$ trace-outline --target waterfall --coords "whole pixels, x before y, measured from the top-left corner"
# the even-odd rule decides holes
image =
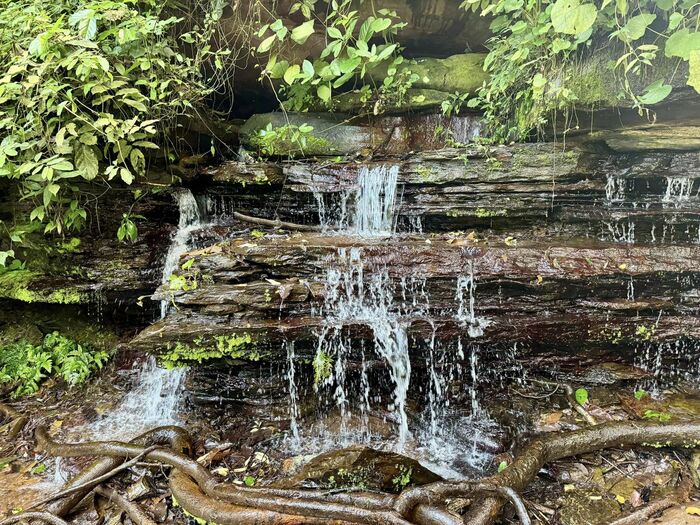
[[[202,220],[198,204],[194,196],[190,190],[185,188],[181,188],[174,194],[178,204],[179,216],[179,220],[177,229],[173,237],[164,261],[161,282],[163,284],[167,284],[172,274],[178,270],[180,256],[190,248],[191,237],[192,231],[202,226]],[[167,298],[162,300],[160,305],[161,315],[161,319],[167,315],[169,308],[169,302]]]
[[[155,356],[150,356],[141,364],[135,386],[122,400],[116,408],[107,413],[99,420],[90,425],[89,433],[94,436],[102,438],[107,437],[131,438],[151,428],[178,423],[177,412],[183,390],[186,368],[177,368],[169,370],[158,367]]]
[[[365,166],[361,168],[358,178],[358,187],[355,204],[355,215],[353,223],[354,232],[359,235],[391,234],[395,230],[394,213],[399,168],[395,165],[389,166],[381,165],[370,169]]]
[[[608,175],[605,189],[606,193],[606,200],[608,203],[623,202],[625,199],[627,186],[625,177]]]
[[[181,399],[187,368],[177,368],[170,370],[159,368],[155,356],[149,356],[140,367],[135,385],[116,408],[108,413],[101,419],[90,425],[89,432],[96,437],[108,436],[125,438],[134,436],[148,429],[159,426],[177,423],[177,410]],[[161,284],[167,284],[171,275],[178,270],[180,256],[191,248],[191,233],[202,226],[202,218],[197,201],[189,189],[179,188],[174,195],[179,209],[179,222],[165,258],[162,273]],[[161,319],[165,318],[169,309],[169,301],[165,299],[160,303]]]
[[[289,404],[290,430],[294,446],[299,444],[299,433],[298,420],[299,416],[298,401],[298,394],[296,386],[294,362],[295,358],[295,346],[294,341],[285,341],[287,357],[287,376],[289,400]]]
[[[469,259],[469,274],[458,277],[455,297],[458,307],[455,317],[461,324],[467,327],[467,331],[470,337],[479,337],[483,335],[484,329],[491,323],[486,319],[477,317],[475,310],[475,297],[476,283],[474,273],[473,260]]]
[[[687,177],[666,177],[666,191],[662,201],[665,203],[679,205],[689,200],[693,191],[694,179]]]
[[[341,233],[350,233],[361,236],[384,235],[390,235],[395,231],[396,221],[395,215],[399,168],[397,165],[381,165],[370,168],[364,166],[360,168],[357,178],[356,188],[332,194],[324,194],[318,191],[313,193],[317,204],[320,225],[324,232]]]
[[[386,270],[381,269],[365,276],[360,249],[356,248],[348,250],[340,248],[338,256],[338,265],[330,267],[327,272],[326,297],[322,312],[326,320],[324,329],[320,335],[317,348],[317,361],[321,355],[332,357],[335,365],[331,375],[324,382],[336,385],[334,397],[344,422],[348,416],[348,399],[345,384],[345,368],[346,358],[351,349],[343,333],[343,327],[360,324],[370,328],[373,335],[375,353],[387,362],[391,380],[394,386],[393,397],[390,408],[397,417],[399,427],[397,441],[400,449],[410,436],[406,408],[406,403],[410,381],[411,365],[409,357],[407,327],[400,317],[394,298],[391,281]],[[367,402],[368,395],[365,391],[362,406]]]

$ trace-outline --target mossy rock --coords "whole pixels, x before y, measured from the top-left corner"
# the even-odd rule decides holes
[[[386,114],[397,114],[406,113],[439,107],[449,94],[445,92],[433,89],[415,88],[410,88],[401,102],[393,100],[381,107],[382,112]],[[336,109],[345,113],[357,113],[361,111],[371,111],[374,101],[364,102],[362,101],[360,92],[354,91],[341,94],[334,98],[334,104]]]
[[[261,135],[270,124],[274,130],[288,125],[295,126],[307,125],[314,127],[312,131],[305,135],[306,141],[305,145],[288,140],[280,140],[274,144],[275,156],[284,157],[303,157],[349,155],[373,146],[374,143],[371,128],[350,124],[348,115],[325,113],[287,113],[275,112],[254,115],[246,121],[240,130],[240,136],[241,144],[253,151],[261,151],[264,145]]]
[[[443,100],[449,93],[474,94],[490,76],[483,69],[486,54],[480,53],[464,53],[450,56],[446,58],[420,58],[413,60],[407,60],[398,67],[399,71],[409,71],[420,78],[412,84],[412,88],[432,90],[444,93]],[[387,70],[385,66],[372,73],[372,78],[379,83],[387,76]]]
[[[0,298],[11,299],[27,303],[73,304],[84,302],[85,294],[75,289],[67,287],[56,288],[40,282],[46,280],[46,276],[29,270],[12,270],[0,274]]]

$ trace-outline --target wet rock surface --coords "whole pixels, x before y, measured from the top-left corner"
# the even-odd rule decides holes
[[[310,460],[291,478],[285,481],[281,485],[294,486],[319,486],[329,488],[356,488],[361,487],[365,489],[396,493],[407,487],[421,485],[441,480],[440,476],[427,469],[414,460],[396,453],[384,452],[364,447],[352,447],[322,454]]]

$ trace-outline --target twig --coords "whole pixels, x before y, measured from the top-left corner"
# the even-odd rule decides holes
[[[563,384],[566,390],[567,396],[567,400],[572,408],[577,412],[584,418],[586,422],[593,426],[597,425],[597,422],[579,402],[575,399],[573,387],[568,384]]]
[[[678,504],[678,501],[674,498],[664,498],[664,499],[653,502],[639,510],[635,511],[628,515],[612,522],[610,525],[638,525],[645,522],[655,514]]]
[[[139,455],[104,474],[81,484],[69,488],[49,496],[32,505],[29,509],[32,509],[55,500],[85,489],[90,489],[108,480],[120,472],[136,465],[143,456],[161,447],[153,446],[143,450]]]
[[[68,523],[62,519],[48,512],[26,512],[8,518],[0,522],[0,525],[9,525],[19,523],[26,520],[38,520],[43,521],[52,525],[68,525]]]
[[[544,399],[550,397],[558,392],[560,386],[558,383],[551,392],[541,395],[536,395],[526,394],[521,392],[516,389],[512,389],[516,394],[524,398],[533,399]]]
[[[238,212],[234,212],[233,216],[238,219],[247,222],[276,228],[280,228],[303,231],[321,231],[321,228],[318,226],[297,224],[278,220],[274,220],[255,217],[243,214]]]

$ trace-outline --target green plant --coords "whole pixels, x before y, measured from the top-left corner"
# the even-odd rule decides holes
[[[697,22],[700,11],[700,4],[692,0],[604,0],[595,3],[584,0],[464,0],[463,6],[493,17],[491,27],[496,35],[488,42],[489,52],[484,65],[491,78],[481,90],[478,97],[469,101],[467,105],[484,107],[487,121],[496,140],[505,141],[520,139],[546,123],[548,111],[557,110],[571,111],[577,105],[605,101],[616,102],[625,99],[642,114],[648,113],[647,106],[662,102],[671,92],[670,80],[677,70],[674,66],[661,68],[662,54],[667,58],[688,62],[690,72],[687,84],[700,89],[700,34]],[[591,54],[591,49],[607,45],[614,59],[586,79],[576,78],[578,61]],[[617,90],[604,83],[607,78],[616,78]],[[641,82],[647,86],[643,89],[633,88]]]
[[[406,486],[410,485],[413,467],[408,467],[402,464],[397,465],[399,472],[397,476],[392,479],[392,485],[399,491],[403,490]]]
[[[670,421],[672,417],[669,413],[652,410],[645,410],[643,417],[646,419],[658,420],[660,422],[666,422]]]
[[[580,388],[575,391],[574,395],[576,402],[580,405],[584,405],[588,402],[589,396],[588,390],[584,388]]]
[[[639,389],[634,392],[634,396],[636,400],[640,400],[648,396],[649,396],[648,392],[642,389]]]
[[[332,377],[333,365],[333,358],[325,352],[321,351],[318,351],[315,356],[312,364],[314,371],[314,384],[316,387],[328,381]]]
[[[174,2],[154,0],[58,0],[54,2],[35,0],[0,0],[0,131],[0,178],[8,179],[19,188],[21,199],[32,203],[29,221],[40,223],[47,234],[81,230],[87,218],[85,203],[91,197],[80,184],[89,183],[108,188],[117,181],[129,185],[137,178],[145,175],[149,150],[167,147],[166,135],[176,128],[178,117],[190,112],[212,89],[203,82],[203,64],[220,65],[220,52],[213,52],[209,43],[216,20],[210,17],[187,33],[179,31],[180,19],[168,14]],[[16,229],[10,233],[10,247],[0,252],[0,265],[15,254],[11,243],[22,243],[24,231]],[[125,217],[119,230],[120,239],[133,240],[137,232],[131,217]],[[190,56],[180,51],[182,43],[191,44],[194,53]]]
[[[263,357],[261,353],[255,349],[250,335],[246,333],[242,335],[217,335],[211,340],[197,339],[190,344],[179,341],[173,344],[168,344],[167,350],[159,356],[160,361],[166,368],[170,368],[194,362],[201,363],[207,360],[224,358],[243,359],[251,361],[258,361]]]
[[[314,128],[310,125],[304,124],[298,126],[290,124],[274,127],[270,122],[265,128],[259,131],[253,141],[254,144],[262,155],[269,157],[277,156],[282,151],[295,150],[299,150],[302,154],[306,148],[310,135]]]
[[[300,12],[304,20],[290,30],[279,17],[260,28],[257,34],[262,40],[256,51],[259,57],[267,56],[267,63],[261,67],[261,78],[270,82],[284,98],[283,107],[288,110],[299,111],[320,104],[329,108],[333,108],[333,92],[357,80],[364,81],[378,68],[385,67],[387,75],[381,86],[376,87],[374,95],[398,98],[404,97],[411,77],[411,72],[397,68],[403,61],[398,44],[392,42],[393,36],[406,24],[399,21],[395,12],[387,9],[379,9],[362,21],[356,7],[351,0],[323,0],[318,8],[316,0],[302,0],[291,5],[290,14]],[[312,61],[305,59],[297,64],[281,58],[282,50],[291,46],[302,45],[314,34],[323,36],[325,44],[318,59]],[[367,102],[373,93],[367,82],[359,91],[362,101]],[[379,99],[375,105],[375,113],[381,104]]]
[[[70,386],[81,384],[95,371],[103,367],[109,356],[106,352],[93,350],[56,332],[46,335],[40,346],[35,346],[24,340],[14,343],[0,349],[0,384],[8,385],[13,389],[12,397],[17,398],[32,394],[38,391],[43,380],[52,374],[61,378]]]

